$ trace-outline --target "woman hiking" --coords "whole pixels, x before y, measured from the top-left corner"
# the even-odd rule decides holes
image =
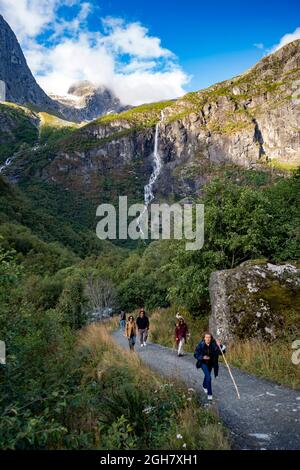
[[[134,350],[136,339],[136,323],[133,316],[131,315],[130,315],[127,320],[125,330],[125,334],[128,339],[129,343],[129,347],[132,352],[134,352]]]
[[[201,368],[204,374],[203,389],[207,396],[208,400],[212,400],[212,395],[211,374],[213,368],[214,370],[214,374],[217,378],[219,369],[218,360],[219,356],[221,353],[221,349],[224,354],[226,348],[219,341],[214,339],[211,333],[206,332],[203,337],[203,338],[195,349],[194,356],[197,360],[196,368]]]
[[[186,343],[188,334],[188,327],[183,317],[179,316],[176,316],[178,319],[175,330],[175,336],[177,349],[178,357],[182,357],[184,352],[183,350],[184,348],[184,344]]]

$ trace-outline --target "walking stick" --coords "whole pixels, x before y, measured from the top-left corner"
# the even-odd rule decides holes
[[[219,344],[218,345],[218,346],[221,352],[223,358],[228,370],[233,383],[237,393],[238,399],[240,399],[240,396],[238,388],[234,378],[230,369],[229,365],[221,348]]]

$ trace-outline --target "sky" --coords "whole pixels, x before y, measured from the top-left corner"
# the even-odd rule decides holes
[[[291,41],[300,38],[300,1],[253,0],[247,3],[239,1],[163,0],[144,1],[140,0],[0,0],[0,12],[15,32],[31,69],[39,84],[49,93],[65,96],[71,84],[79,80],[90,80],[96,84],[108,87],[126,104],[135,104],[179,97],[188,91],[201,89],[244,72],[264,56]]]

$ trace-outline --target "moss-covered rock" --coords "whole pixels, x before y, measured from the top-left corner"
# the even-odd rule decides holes
[[[276,265],[262,261],[255,262],[251,261],[231,270],[220,271],[212,273],[209,285],[212,308],[210,320],[210,328],[214,334],[224,340],[253,338],[257,337],[269,340],[273,340],[279,337],[295,336],[300,327],[300,270],[293,264]]]

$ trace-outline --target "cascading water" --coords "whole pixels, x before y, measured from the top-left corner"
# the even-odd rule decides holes
[[[0,166],[0,174],[8,167],[9,167],[13,160],[12,158],[7,158],[4,164],[5,165]]]
[[[153,162],[153,170],[148,183],[144,188],[144,210],[138,219],[138,226],[142,234],[145,235],[142,229],[140,223],[143,216],[147,210],[149,205],[154,198],[153,188],[156,181],[161,171],[162,163],[161,158],[159,152],[159,127],[164,118],[163,112],[161,112],[161,120],[156,124],[155,133],[154,143]]]

